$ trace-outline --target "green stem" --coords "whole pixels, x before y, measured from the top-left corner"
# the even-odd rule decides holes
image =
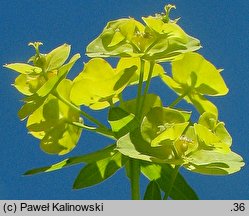
[[[81,114],[86,118],[97,125],[98,126],[102,128],[106,128],[104,129],[109,130],[108,128],[96,119],[82,110],[78,107],[70,102],[66,99],[56,92],[57,93],[52,94],[60,100],[65,104],[69,106],[71,108],[77,111]]]
[[[187,94],[188,93],[185,93],[179,96],[178,97],[177,99],[172,102],[169,106],[169,108],[172,108],[180,102]]]
[[[113,134],[112,131],[108,130],[108,131],[104,129],[100,128],[91,127],[78,122],[68,122],[68,123],[77,127],[85,129],[89,131],[95,132],[111,139],[116,140],[116,139]]]
[[[142,111],[144,104],[146,100],[146,96],[148,92],[150,84],[150,83],[152,76],[153,71],[155,63],[156,62],[152,61],[150,63],[150,67],[148,77],[146,83],[145,89],[144,90],[144,94],[142,99],[141,108],[141,112],[139,112],[139,120],[141,117]]]
[[[167,200],[170,195],[171,192],[175,182],[177,176],[179,171],[180,165],[176,165],[172,174],[171,179],[168,190],[167,191],[165,194],[163,199],[166,200]]]
[[[68,121],[67,123],[75,126],[80,128],[85,129],[89,131],[95,131],[98,129],[95,127],[93,127],[85,125],[79,122],[72,122]]]
[[[140,108],[141,99],[142,93],[143,84],[144,70],[145,61],[142,59],[140,59],[141,64],[140,67],[140,74],[139,79],[138,90],[137,94],[136,109],[136,113],[135,111],[136,116],[139,116]]]
[[[139,200],[140,198],[140,168],[139,161],[135,159],[130,159],[130,173],[131,189],[132,199],[135,200]],[[143,85],[144,72],[144,68],[145,62],[143,59],[140,59],[140,72],[138,88],[136,105],[136,109],[135,113],[136,117],[139,117],[141,110],[139,109],[143,108],[141,106],[141,101]]]
[[[139,161],[135,159],[130,159],[129,164],[130,162],[130,172],[131,188],[132,200],[140,200],[140,168]]]

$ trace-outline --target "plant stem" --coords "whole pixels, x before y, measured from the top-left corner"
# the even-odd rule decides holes
[[[179,98],[175,98],[177,99],[173,101],[169,106],[169,108],[172,108],[180,102],[187,94],[187,92],[183,94],[179,96],[177,97]]]
[[[146,100],[146,96],[148,92],[150,84],[150,83],[152,76],[153,71],[155,63],[156,62],[152,61],[150,63],[150,67],[148,77],[146,83],[145,89],[144,90],[144,94],[142,99],[141,108],[141,112],[139,112],[139,120],[140,120],[142,112],[143,107]]]
[[[78,107],[70,102],[66,99],[56,92],[57,93],[52,94],[56,97],[71,108],[77,111],[81,114],[86,118],[97,125],[98,126],[102,128],[106,128],[104,129],[109,130],[108,128],[96,119],[82,110]]]
[[[91,127],[78,122],[68,122],[68,123],[77,127],[85,129],[89,131],[95,132],[111,139],[116,140],[116,137],[115,139],[114,135],[111,130],[108,130],[108,131],[104,129],[100,128]]]
[[[139,161],[135,159],[130,159],[130,172],[131,188],[132,200],[140,200],[140,168]]]
[[[165,194],[163,199],[166,200],[167,200],[170,195],[171,192],[175,182],[177,176],[179,171],[180,165],[176,165],[172,174],[170,184],[169,183],[169,188],[167,192]]]
[[[138,90],[137,94],[136,109],[135,115],[138,117],[140,112],[140,107],[142,92],[143,83],[144,71],[144,67],[145,61],[142,59],[140,59],[141,64],[140,67],[140,74],[139,79]]]
[[[139,161],[135,159],[130,158],[130,175],[131,187],[131,191],[132,199],[135,200],[139,200],[140,198],[140,168]],[[145,62],[144,60],[140,58],[140,72],[138,88],[136,105],[136,109],[135,114],[138,119],[139,116],[142,108],[141,105],[141,101],[143,85],[144,72],[144,68]]]

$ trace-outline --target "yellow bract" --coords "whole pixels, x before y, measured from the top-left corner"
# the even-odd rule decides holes
[[[72,126],[72,122],[80,122],[80,114],[56,98],[55,96],[49,95],[42,106],[41,106],[29,116],[27,123],[27,127],[32,135],[42,141],[40,145],[43,151],[52,154],[57,154],[61,155],[70,152],[76,145],[81,134],[81,129],[73,125]],[[57,89],[61,96],[66,99],[69,99],[69,95],[72,85],[72,81],[65,79],[60,84]]]
[[[188,35],[174,22],[165,23],[162,16],[154,17],[151,16],[147,17],[143,17],[146,26],[132,18],[126,19],[120,19],[109,22],[100,35],[88,45],[86,52],[89,57],[107,57],[111,56],[128,57],[139,57],[146,60],[160,62],[178,59],[181,54],[197,50],[201,48],[199,40]]]
[[[218,96],[227,94],[228,89],[220,73],[220,70],[216,69],[215,66],[208,61],[198,53],[185,53],[180,60],[174,61],[172,63],[172,77],[162,73],[161,77],[164,82],[177,93],[184,96],[184,97],[188,102],[193,103],[199,112],[202,113],[206,111],[218,115],[218,111],[214,104],[207,100],[203,95]]]
[[[107,107],[115,103],[119,100],[118,96],[129,83],[137,68],[136,66],[129,66],[120,70],[114,69],[104,60],[100,58],[95,58],[86,63],[82,72],[74,79],[74,84],[71,93],[70,98],[74,104],[79,105],[83,105],[88,106],[93,109],[102,109]]]

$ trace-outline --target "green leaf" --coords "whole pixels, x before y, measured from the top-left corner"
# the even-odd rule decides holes
[[[211,150],[213,151],[207,150],[200,150],[195,152],[189,156],[190,161],[189,163],[184,165],[185,168],[193,172],[210,175],[226,175],[234,173],[239,171],[244,165],[243,158],[239,155],[233,152],[223,153],[219,151]]]
[[[165,164],[155,164],[147,163],[143,162],[141,165],[141,170],[144,175],[151,181],[156,181],[157,183],[164,192],[167,192],[169,188],[168,187],[169,184],[171,180],[171,176],[173,172],[173,168],[169,165]],[[170,197],[175,200],[194,200],[198,199],[198,197],[195,192],[191,187],[186,181],[180,173],[178,173],[174,184],[170,194]]]
[[[117,150],[121,152],[124,155],[128,156],[128,157],[146,161],[160,163],[181,164],[184,162],[181,158],[176,157],[175,154],[173,150],[173,141],[171,145],[164,145],[160,146],[152,147],[150,143],[146,142],[142,137],[140,132],[140,128],[139,128],[129,133],[117,140]]]
[[[64,44],[56,48],[47,54],[45,58],[46,58],[45,70],[47,71],[51,71],[60,67],[64,64],[68,57],[70,53],[71,47],[71,46],[67,44]]]
[[[125,111],[119,107],[112,107],[109,112],[108,118],[108,122],[110,123],[112,130],[116,135],[117,138],[119,138],[128,133],[132,131],[136,128],[138,127],[138,122],[134,114],[129,113]]]
[[[127,158],[123,157],[119,152],[115,152],[114,154],[109,157],[106,158],[87,165],[81,170],[74,183],[73,188],[76,189],[81,189],[95,185],[102,182],[111,176],[117,171],[121,168],[123,167],[127,160]]]
[[[131,78],[136,70],[136,66],[132,66],[119,71],[114,70],[106,61],[100,58],[95,58],[86,63],[84,69],[75,79],[70,98],[74,104],[79,105],[83,105],[88,106],[92,109],[101,109],[105,108],[118,101],[118,96],[124,89],[129,83]]]
[[[159,200],[163,199],[161,197],[161,192],[159,187],[156,181],[152,180],[154,181],[150,181],[148,185],[144,196],[144,200]]]
[[[11,69],[22,74],[38,74],[42,72],[42,69],[38,67],[33,66],[28,64],[22,63],[15,63],[11,64],[7,64],[3,66],[9,69]]]
[[[63,160],[62,161],[52,165],[39,168],[36,168],[28,171],[23,174],[26,175],[32,175],[37,174],[43,172],[50,172],[58,170],[64,168],[82,163],[93,163],[97,161],[102,160],[109,157],[114,154],[114,150],[116,147],[116,145],[110,145],[108,146],[95,152],[80,156],[73,157]]]

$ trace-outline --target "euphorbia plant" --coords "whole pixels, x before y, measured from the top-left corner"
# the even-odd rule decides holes
[[[35,49],[35,55],[31,57],[27,63],[15,63],[4,66],[21,74],[16,79],[14,85],[18,91],[25,95],[24,104],[18,113],[21,120],[27,119],[27,126],[29,133],[40,140],[40,147],[45,153],[63,155],[71,151],[78,143],[82,131],[87,130],[110,138],[111,145],[92,153],[69,158],[52,165],[27,171],[26,175],[52,171],[78,164],[85,164],[74,182],[73,188],[80,189],[100,183],[114,174],[118,170],[124,167],[131,184],[132,199],[140,199],[139,177],[142,173],[150,181],[143,199],[197,199],[198,197],[179,172],[181,167],[194,172],[212,175],[227,175],[239,171],[244,164],[242,158],[231,150],[232,139],[223,122],[219,120],[217,107],[204,96],[218,96],[227,94],[228,89],[221,75],[222,70],[217,68],[196,51],[201,48],[199,40],[187,34],[178,24],[178,20],[171,20],[169,16],[170,10],[175,6],[167,5],[164,13],[142,18],[144,24],[132,18],[120,19],[109,22],[101,34],[87,46],[86,53],[91,59],[85,64],[83,69],[73,81],[66,76],[80,56],[76,54],[65,64],[70,54],[70,46],[66,44],[60,46],[47,54],[42,54],[40,50],[41,42],[30,43]],[[176,100],[162,104],[159,94],[149,93],[149,87],[154,77],[161,77],[162,85],[166,85],[177,94]],[[108,126],[84,111],[84,106],[96,111],[108,108]],[[137,96],[133,99],[127,99],[122,96],[123,90],[132,85],[137,85]],[[182,99],[193,105],[196,110],[186,110],[175,107]],[[112,67],[103,57],[114,57],[119,58],[116,67]],[[166,62],[171,65],[172,73],[166,73],[161,62]],[[199,113],[199,120],[195,123],[191,118],[192,111]],[[86,119],[93,124],[85,124]]]

